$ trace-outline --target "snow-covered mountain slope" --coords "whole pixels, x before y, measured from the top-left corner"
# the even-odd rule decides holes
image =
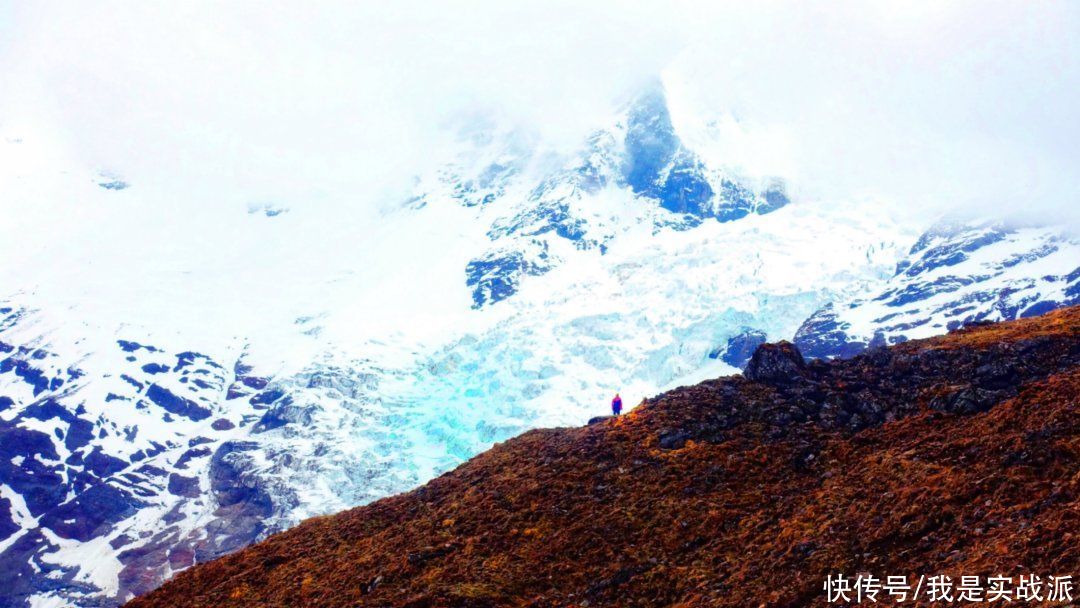
[[[491,207],[478,215],[491,242],[485,252],[467,263],[466,276],[476,309],[512,297],[525,277],[543,275],[573,256],[573,250],[598,250],[603,254],[626,225],[650,225],[655,229],[688,230],[710,220],[731,222],[751,214],[766,214],[789,203],[782,180],[771,179],[760,185],[741,179],[723,167],[707,167],[693,151],[685,147],[675,130],[662,86],[656,85],[645,90],[609,126],[590,135],[581,151],[537,176],[531,168],[550,166],[553,159],[533,157],[520,136],[512,133],[510,145],[486,132],[466,132],[479,145],[464,157],[436,174],[434,183],[422,183],[411,203],[421,208],[431,200],[451,198],[468,207]],[[651,203],[628,207],[620,203],[631,194]]]
[[[1056,308],[1080,302],[1080,238],[1060,228],[1017,225],[1002,221],[949,220],[939,223],[922,235],[897,267],[893,277],[873,291],[850,300],[831,303],[808,318],[795,335],[795,342],[806,356],[818,357],[847,357],[875,344],[888,344],[940,334],[971,322],[1008,320],[1042,314]]]
[[[152,588],[181,568],[233,550],[309,516],[332,512],[413,487],[493,444],[532,427],[580,423],[605,409],[612,392],[621,391],[628,406],[667,387],[737,370],[730,364],[754,339],[789,337],[814,310],[880,287],[919,230],[857,205],[791,202],[779,179],[749,179],[730,167],[708,165],[674,128],[662,90],[654,88],[623,108],[571,152],[548,149],[520,130],[475,121],[464,127],[440,169],[418,177],[415,190],[373,218],[322,202],[258,200],[206,208],[189,204],[184,193],[96,167],[27,137],[6,139],[4,190],[28,210],[0,228],[15,243],[0,279],[7,291],[0,308],[0,574],[11,583],[0,590],[0,606],[111,605]],[[49,227],[50,239],[26,238]]]

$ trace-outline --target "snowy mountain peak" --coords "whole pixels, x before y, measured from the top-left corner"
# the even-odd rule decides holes
[[[467,262],[464,279],[472,294],[474,308],[479,309],[512,297],[527,278],[543,275],[564,262],[564,251],[589,250],[603,256],[614,239],[632,225],[642,225],[653,231],[691,229],[708,220],[725,222],[774,211],[790,203],[781,180],[773,180],[761,191],[723,167],[710,167],[682,142],[673,126],[663,86],[657,83],[645,88],[621,113],[614,123],[592,133],[575,153],[556,158],[522,147],[519,133],[492,135],[496,130],[484,128],[485,136],[469,138],[464,152],[438,172],[438,179],[420,179],[421,190],[412,200],[415,209],[441,199],[468,207],[477,207],[480,221],[490,224],[486,234],[491,243],[487,251]]]

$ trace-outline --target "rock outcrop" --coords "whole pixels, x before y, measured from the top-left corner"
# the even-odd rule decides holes
[[[785,340],[775,344],[763,344],[756,349],[750,359],[744,371],[745,378],[758,382],[778,382],[785,383],[794,382],[801,378],[806,366],[802,355],[796,346]]]

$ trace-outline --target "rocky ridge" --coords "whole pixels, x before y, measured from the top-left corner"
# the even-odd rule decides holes
[[[806,362],[791,344],[764,345],[756,350],[745,373],[674,390],[646,401],[627,415],[579,428],[532,431],[500,445],[418,489],[333,516],[317,518],[235,554],[190,569],[130,606],[659,606],[826,605],[821,585],[828,574],[1068,575],[1080,572],[1080,416],[1080,307],[1071,307],[1033,318],[998,324],[977,324],[945,336],[872,349],[848,360]]]

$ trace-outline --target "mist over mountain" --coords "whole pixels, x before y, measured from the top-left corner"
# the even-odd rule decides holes
[[[809,358],[833,359],[950,331],[973,323],[1029,317],[1080,302],[1080,248],[1075,219],[1075,77],[1063,60],[1075,57],[1075,7],[1047,4],[1019,22],[1007,7],[972,21],[973,5],[892,13],[841,10],[832,17],[773,8],[687,7],[544,9],[327,6],[318,11],[188,5],[166,8],[119,3],[106,9],[13,7],[0,27],[5,89],[0,95],[0,548],[0,606],[112,606],[149,591],[192,565],[224,556],[303,521],[413,489],[494,445],[531,429],[581,424],[604,411],[617,390],[629,408],[665,390],[741,371],[762,342],[792,339]],[[805,20],[841,37],[829,44],[811,44]],[[969,44],[996,31],[1010,43],[1001,47]]]

